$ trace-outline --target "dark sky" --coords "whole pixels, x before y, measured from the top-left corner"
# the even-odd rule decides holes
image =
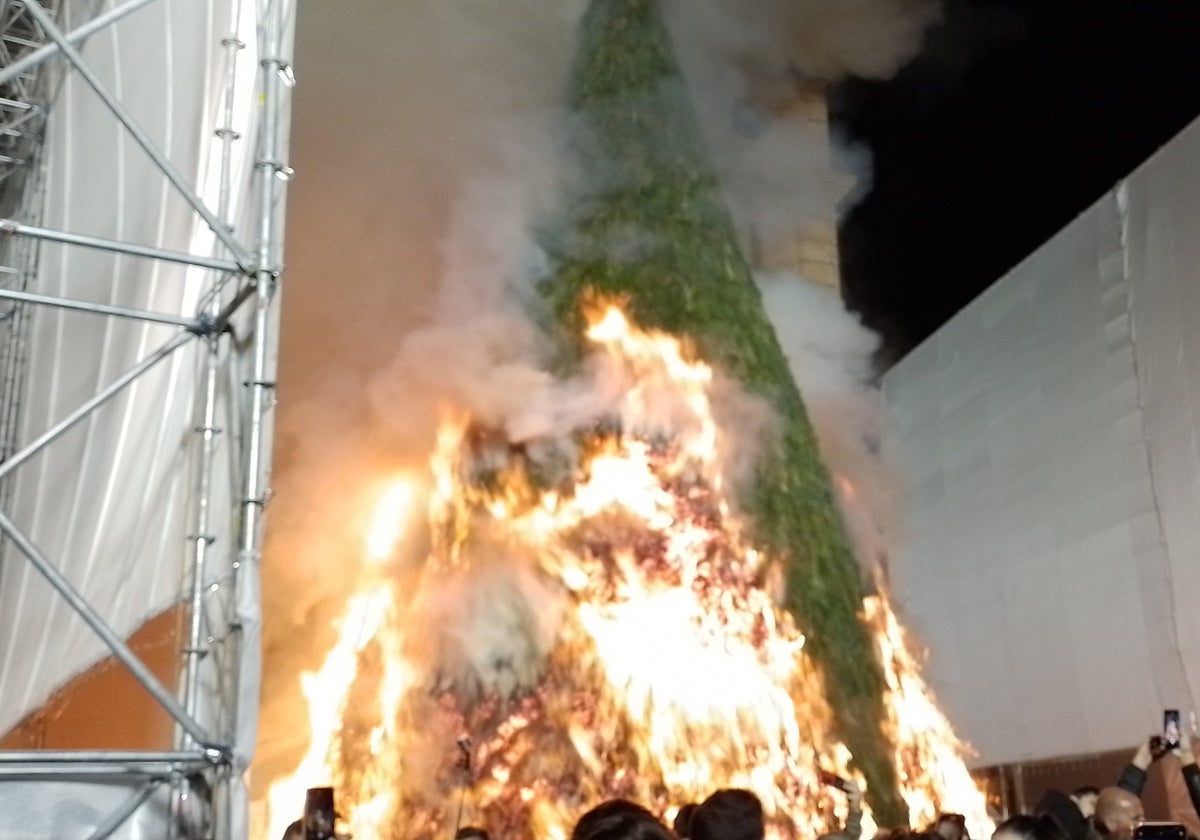
[[[874,161],[873,188],[845,218],[839,231],[845,298],[885,340],[879,361],[885,365],[902,355],[1069,221],[1200,114],[1200,3],[1195,0],[946,0],[944,22],[928,32],[923,52],[887,83],[850,79],[835,88],[831,101],[834,128],[871,149]]]

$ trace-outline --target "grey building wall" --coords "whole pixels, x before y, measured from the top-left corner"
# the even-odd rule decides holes
[[[1200,395],[1200,176],[1200,124],[1195,124],[994,285],[888,373],[885,379],[885,454],[901,466],[900,508],[903,525],[891,539],[889,572],[895,596],[916,637],[930,650],[926,674],[953,723],[978,752],[977,765],[1088,753],[1132,745],[1160,726],[1163,706],[1192,711],[1200,684],[1200,664],[1193,655],[1200,640],[1200,565],[1196,560],[1200,522],[1200,448],[1197,443],[1196,408]]]

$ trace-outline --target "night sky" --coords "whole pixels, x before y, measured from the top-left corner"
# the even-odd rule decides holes
[[[868,326],[882,334],[881,367],[896,360],[1088,206],[1200,114],[1200,4],[1194,0],[946,0],[944,21],[928,32],[922,53],[886,83],[849,79],[833,89],[830,114],[836,131],[870,148],[874,162],[873,188],[844,218],[839,232],[845,299]]]

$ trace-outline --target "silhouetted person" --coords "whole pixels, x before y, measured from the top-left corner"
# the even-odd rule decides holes
[[[455,836],[455,840],[490,840],[490,835],[485,829],[474,826],[465,826],[457,830]]]
[[[689,826],[689,840],[763,840],[765,832],[762,803],[753,792],[741,789],[724,789],[716,792],[698,805],[692,815]]]
[[[1069,840],[1068,836],[1062,825],[1052,816],[1048,814],[1040,815],[1020,815],[1011,817],[998,825],[992,836],[992,840]]]
[[[692,817],[697,807],[697,803],[688,803],[681,806],[674,819],[672,824],[672,828],[676,836],[682,840],[690,840],[690,825]]]
[[[882,830],[875,835],[875,840],[941,840],[940,836],[931,830],[919,831],[915,831],[907,826],[892,828],[893,829]]]
[[[1056,821],[1070,840],[1087,840],[1091,833],[1090,819],[1095,809],[1095,801],[1099,792],[1096,787],[1078,788],[1071,796],[1050,788],[1045,791],[1034,808],[1034,816],[1048,816]]]
[[[930,830],[944,840],[969,840],[964,814],[950,812],[944,812],[939,814]]]
[[[615,799],[600,804],[583,815],[578,821],[571,834],[571,840],[676,840],[671,832],[649,811],[636,803],[621,799]]]

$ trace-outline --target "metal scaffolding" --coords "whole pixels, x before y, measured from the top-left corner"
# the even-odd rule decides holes
[[[211,74],[194,80],[219,107],[208,137],[194,139],[213,162],[203,183],[172,161],[163,144],[121,99],[137,85],[113,83],[86,56],[88,43],[157,0],[52,5],[44,0],[0,0],[0,384],[0,572],[0,595],[19,567],[34,572],[175,721],[175,748],[157,751],[79,750],[0,751],[0,807],[9,817],[68,797],[96,804],[69,836],[233,838],[247,834],[243,777],[254,742],[258,672],[258,572],[268,477],[285,190],[290,171],[285,164],[292,74],[289,58],[295,11],[293,0],[207,0],[207,19],[229,21],[229,31],[195,30],[189,37],[210,40]],[[121,581],[101,586],[72,573],[70,558],[56,556],[30,534],[44,523],[46,505],[15,505],[13,491],[52,449],[171,362],[188,371],[186,444],[163,474],[186,475],[185,529],[163,538],[169,550],[156,561],[174,575],[172,604],[184,614],[177,689],[166,686],[129,646],[127,627],[117,626],[107,612],[120,599]],[[45,136],[77,106],[104,110],[169,185],[170,200],[185,204],[196,230],[182,249],[41,225]],[[139,324],[156,331],[131,360],[123,356],[101,367],[109,373],[83,400],[48,400],[56,416],[42,425],[25,411],[36,347],[29,330],[45,312]],[[38,250],[44,247],[111,254],[112,273],[104,296],[79,297],[42,288]],[[155,286],[164,265],[176,266],[190,284],[178,309],[129,304],[129,285]],[[55,98],[64,79],[83,92],[66,105]],[[43,370],[69,370],[72,358],[42,359]],[[145,530],[154,511],[134,509],[128,515]],[[34,818],[19,837],[49,836]],[[118,567],[102,558],[88,558],[87,570]],[[93,177],[91,170],[52,173],[60,179]],[[113,447],[113,459],[135,455],[137,447]],[[107,602],[90,594],[99,588],[114,593]],[[37,493],[36,475],[26,482],[26,496]]]

